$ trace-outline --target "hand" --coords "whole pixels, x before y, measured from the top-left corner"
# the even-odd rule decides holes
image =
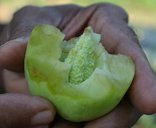
[[[0,127],[3,128],[29,128],[27,127],[35,128],[48,127],[48,125],[54,118],[55,112],[53,107],[50,103],[43,99],[38,97],[32,96],[27,95],[26,82],[23,77],[23,74],[16,75],[12,75],[10,71],[0,69],[0,86],[2,86],[3,82],[7,85],[12,85],[12,87],[5,88],[8,93],[2,94],[0,94]],[[1,48],[3,52],[3,48],[1,47],[0,46],[0,51],[1,53]],[[3,79],[1,81],[1,79],[3,75]],[[17,93],[11,93],[13,92],[19,92]],[[7,80],[9,81],[4,81]],[[14,91],[12,90],[15,89]]]
[[[0,127],[3,128],[29,128],[39,128],[44,127],[42,128],[48,127],[48,125],[54,118],[55,112],[53,107],[50,103],[43,99],[38,97],[26,95],[28,93],[25,91],[24,90],[22,95],[22,93],[20,94],[24,88],[22,90],[22,86],[23,88],[25,84],[25,81],[19,79],[11,76],[11,72],[10,74],[9,72],[7,76],[7,69],[3,75],[4,79],[6,78],[4,77],[8,77],[8,80],[13,80],[14,78],[14,81],[8,81],[14,85],[16,85],[16,82],[19,86],[19,88],[18,93],[9,93],[1,94],[0,97]],[[19,74],[19,78],[21,77]],[[16,81],[17,79],[17,83]]]
[[[58,6],[50,7],[41,7],[43,8],[29,6],[24,8],[20,10],[15,14],[13,19],[10,24],[6,27],[1,35],[0,41],[5,44],[2,45],[0,51],[0,66],[7,69],[14,71],[15,72],[6,71],[5,69],[4,75],[5,83],[5,87],[8,92],[20,92],[20,86],[22,86],[22,91],[27,92],[26,84],[22,84],[21,81],[25,79],[18,74],[23,71],[23,63],[26,45],[27,39],[29,36],[31,31],[36,24],[50,24],[54,25],[63,31],[66,35],[66,39],[76,36],[80,35],[86,26],[92,26],[95,32],[99,33],[103,36],[101,42],[110,53],[115,54],[119,53],[124,54],[130,56],[133,60],[136,66],[136,70],[135,77],[131,86],[126,96],[116,108],[105,116],[93,121],[87,122],[84,127],[87,128],[101,128],[105,127],[114,128],[120,128],[131,127],[138,119],[142,113],[150,114],[155,113],[156,109],[156,102],[154,101],[156,96],[155,92],[156,90],[156,79],[140,46],[139,45],[137,38],[133,31],[127,26],[128,20],[128,16],[124,10],[116,6],[109,4],[98,4],[90,6],[84,8],[73,5]],[[63,122],[66,124],[61,127],[79,127],[79,125],[67,122]],[[15,86],[11,81],[12,81],[17,82]],[[60,122],[55,124],[60,126]],[[9,77],[5,76],[12,75]]]

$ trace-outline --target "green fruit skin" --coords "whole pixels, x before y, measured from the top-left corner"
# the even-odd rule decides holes
[[[70,121],[76,122],[87,121],[95,119],[109,112],[119,103],[131,84],[134,74],[135,69],[134,65],[132,61],[129,57],[121,55],[113,55],[109,54],[103,49],[103,53],[99,57],[96,63],[96,67],[94,71],[88,79],[77,85],[72,84],[68,82],[68,78],[71,65],[66,63],[59,60],[61,53],[60,43],[64,39],[64,34],[60,32],[57,28],[49,25],[37,25],[34,29],[30,37],[26,52],[25,61],[25,74],[28,84],[29,89],[31,94],[34,95],[43,97],[49,100],[55,107],[58,113],[64,118]]]

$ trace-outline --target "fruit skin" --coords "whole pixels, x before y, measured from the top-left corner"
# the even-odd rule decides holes
[[[33,30],[27,47],[25,59],[25,74],[28,84],[29,89],[32,95],[35,95],[43,97],[47,99],[52,103],[53,103],[58,113],[64,118],[71,121],[76,122],[86,121],[90,120],[95,119],[109,112],[120,102],[122,98],[125,94],[129,87],[133,79],[134,75],[135,68],[133,62],[129,57],[118,54],[119,55],[112,55],[107,53],[100,43],[96,43],[96,55],[96,59],[95,68],[91,75],[87,79],[80,83],[76,84],[69,82],[69,75],[71,67],[71,64],[61,61],[60,60],[62,54],[61,45],[64,35],[58,29],[53,26],[47,25],[37,25]],[[97,42],[100,39],[98,34],[97,36],[90,38],[97,38]],[[90,34],[89,37],[92,33],[90,30]]]

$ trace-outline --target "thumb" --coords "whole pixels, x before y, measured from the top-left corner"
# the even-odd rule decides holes
[[[31,127],[35,126],[46,125],[53,121],[55,113],[53,106],[45,100],[44,100],[41,98],[33,96],[30,96],[22,94],[3,94],[1,95],[0,96],[0,127],[15,128],[20,128]]]
[[[24,37],[20,37],[22,38],[19,38],[12,40],[9,41],[0,46],[0,68],[3,68],[8,69],[13,71],[17,71],[19,72],[23,71],[24,59],[26,47],[27,44],[26,43],[28,42],[28,38]]]

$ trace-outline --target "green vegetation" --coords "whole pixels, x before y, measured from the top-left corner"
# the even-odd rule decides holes
[[[154,10],[152,9],[156,10],[154,2],[155,4],[156,2],[155,0],[143,0],[139,1],[133,0],[84,0],[86,1],[80,0],[72,0],[73,2],[80,3],[82,5],[87,5],[92,3],[103,2],[107,2],[114,3],[118,5],[130,8],[138,7],[144,9],[150,9]]]
[[[143,0],[139,1],[133,0],[84,0],[86,1],[82,0],[65,0],[61,2],[64,3],[69,3],[67,2],[76,3],[82,5],[86,5],[99,2],[108,2],[117,4],[123,6],[130,7],[132,8],[137,6],[138,7],[146,9],[150,9],[154,10],[152,9],[156,10],[155,6],[156,2],[155,0]],[[14,0],[14,2],[11,0],[1,0],[1,4],[8,4],[12,5],[13,4],[23,3],[27,4],[27,3],[35,5],[41,5],[50,4],[57,3],[56,0],[46,0],[48,1],[42,0],[19,0],[21,1],[17,0]]]
[[[134,23],[142,26],[146,26],[148,25],[152,26],[156,26],[156,7],[155,9],[156,1],[154,0],[143,0],[139,1],[133,0],[59,0],[61,1],[53,0],[19,0],[14,0],[14,2],[11,0],[1,0],[1,4],[0,13],[3,8],[3,14],[0,14],[0,19],[1,17],[3,22],[6,22],[11,19],[12,14],[18,9],[26,5],[33,5],[40,6],[49,5],[64,4],[71,3],[81,5],[83,6],[88,5],[95,3],[104,2],[108,2],[113,3],[122,7],[129,13],[130,18],[130,23]],[[148,20],[147,18],[148,15]],[[0,20],[1,22],[1,19]]]

